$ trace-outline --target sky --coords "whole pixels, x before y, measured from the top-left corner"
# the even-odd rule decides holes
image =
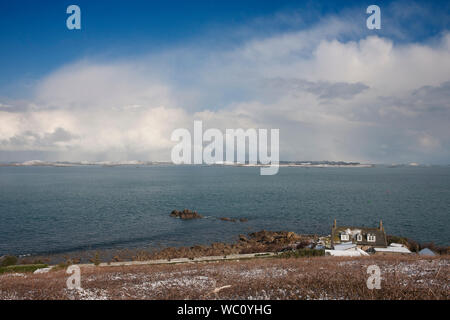
[[[59,161],[114,161],[137,160],[169,161],[172,146],[171,133],[178,128],[192,129],[194,120],[202,120],[204,128],[265,128],[280,129],[280,160],[310,160],[355,161],[370,163],[403,163],[450,164],[450,3],[446,1],[268,1],[261,0],[97,1],[15,1],[0,1],[0,162],[36,160]],[[73,3],[81,8],[81,30],[68,30],[66,8]],[[381,30],[368,30],[366,8],[374,3],[381,8]]]

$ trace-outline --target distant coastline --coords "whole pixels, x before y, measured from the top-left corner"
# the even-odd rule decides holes
[[[136,261],[151,260],[188,258],[189,259],[212,256],[224,256],[242,254],[254,254],[271,252],[276,254],[298,250],[312,250],[309,254],[331,248],[329,234],[300,234],[290,231],[275,231],[262,230],[252,233],[234,235],[234,240],[227,242],[212,242],[208,244],[200,244],[158,247],[147,246],[143,247],[133,247],[101,249],[82,249],[73,251],[18,255],[19,264],[30,264],[43,263],[47,264],[74,263],[106,263],[126,261]],[[422,248],[430,248],[439,255],[449,255],[450,247],[437,245],[431,242],[419,243],[412,239],[393,235],[387,235],[388,243],[397,242],[402,244],[416,255]],[[323,251],[320,255],[324,255]]]
[[[63,167],[86,166],[103,166],[107,167],[126,166],[146,166],[169,165],[176,165],[171,162],[161,161],[142,161],[138,160],[124,161],[52,161],[30,160],[31,161],[17,162],[6,162],[0,163],[0,167],[29,167],[33,166],[52,167]],[[296,167],[319,168],[339,168],[341,167],[348,168],[352,167],[357,168],[370,168],[378,166],[385,166],[390,168],[403,167],[422,167],[437,166],[435,165],[426,165],[413,162],[405,164],[380,164],[338,161],[329,161],[326,160],[322,161],[279,161],[279,167]],[[248,167],[258,167],[267,166],[264,164],[235,163],[221,162],[210,165],[201,165],[204,166],[225,166]],[[200,166],[194,164],[191,166]]]

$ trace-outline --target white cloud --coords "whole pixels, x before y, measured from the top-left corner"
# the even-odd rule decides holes
[[[170,134],[177,127],[191,128],[194,119],[203,120],[205,127],[230,128],[280,128],[281,159],[320,159],[389,162],[413,159],[442,162],[449,159],[450,77],[450,34],[444,34],[438,44],[431,45],[412,43],[398,45],[388,39],[375,36],[363,37],[356,41],[339,41],[339,36],[351,33],[351,25],[334,17],[308,29],[249,40],[242,44],[221,51],[206,47],[196,48],[188,47],[128,61],[97,62],[86,60],[65,66],[41,80],[35,88],[34,96],[25,107],[0,108],[0,151],[43,150],[58,152],[59,160],[124,160],[129,159],[170,160]]]
[[[418,138],[419,145],[425,150],[423,151],[431,151],[434,149],[435,149],[440,146],[439,140],[427,133],[421,133]]]

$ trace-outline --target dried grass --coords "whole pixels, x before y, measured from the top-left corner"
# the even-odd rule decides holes
[[[425,259],[417,256],[373,256],[361,258],[319,257],[307,258],[263,259],[170,265],[154,265],[111,267],[82,267],[81,280],[82,290],[67,290],[66,285],[67,275],[64,270],[58,270],[43,274],[8,274],[0,275],[0,299],[396,299],[449,299],[449,286],[450,256],[444,256]],[[368,290],[366,283],[368,276],[367,267],[374,264],[381,268],[381,290]]]

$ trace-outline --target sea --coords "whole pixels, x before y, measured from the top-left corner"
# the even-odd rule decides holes
[[[261,176],[258,167],[149,165],[151,166],[98,166],[44,167],[38,166],[0,167],[0,254],[29,255],[56,254],[87,250],[146,248],[158,248],[170,246],[187,246],[217,242],[232,242],[240,235],[262,230],[285,230],[303,234],[329,235],[335,218],[338,225],[365,226],[377,227],[382,219],[387,234],[407,237],[419,242],[433,242],[439,245],[450,245],[450,166],[417,167],[407,166],[394,167],[378,166],[370,168],[336,167],[329,168],[281,167],[277,175]],[[171,211],[185,208],[197,211],[204,219],[183,220],[170,217]],[[246,223],[222,221],[221,217],[249,219]]]

